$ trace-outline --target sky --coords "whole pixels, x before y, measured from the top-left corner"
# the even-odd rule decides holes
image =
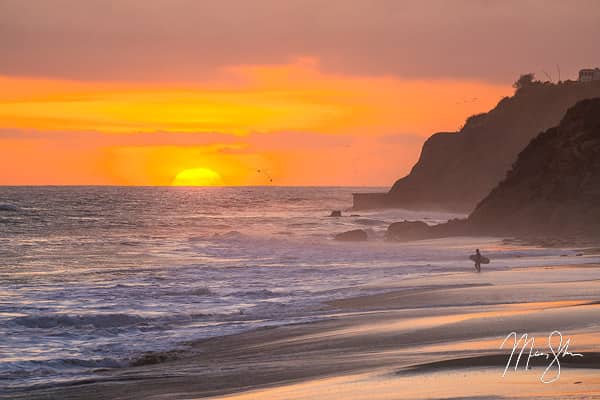
[[[387,186],[410,171],[426,138],[437,131],[458,131],[468,116],[489,110],[503,97],[513,94],[512,84],[522,73],[534,72],[542,80],[572,79],[580,68],[600,66],[597,39],[600,35],[600,1],[502,0],[405,1],[399,0],[222,0],[218,1],[190,0],[0,0],[0,185],[73,184],[106,185],[326,185]]]

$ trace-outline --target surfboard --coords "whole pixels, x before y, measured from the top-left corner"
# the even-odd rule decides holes
[[[482,256],[481,255],[480,262],[482,264],[489,264],[490,262],[489,258]],[[474,262],[476,261],[477,257],[476,255],[472,255],[468,257],[470,258],[469,259]]]

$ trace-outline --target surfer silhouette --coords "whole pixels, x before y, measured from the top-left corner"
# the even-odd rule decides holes
[[[485,264],[489,263],[489,259],[481,255],[480,250],[476,248],[476,252],[475,254],[470,256],[469,258],[475,263],[475,268],[477,272],[481,272],[481,264]]]

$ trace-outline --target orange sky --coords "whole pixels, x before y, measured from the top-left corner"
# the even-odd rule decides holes
[[[2,152],[1,168],[0,182],[4,184],[92,184],[167,185],[184,169],[207,168],[220,174],[225,185],[271,184],[283,185],[387,185],[413,164],[423,139],[435,131],[457,129],[468,115],[488,109],[511,90],[506,86],[473,81],[441,80],[402,80],[392,77],[365,77],[323,73],[314,58],[301,58],[290,64],[226,67],[218,78],[208,82],[176,83],[79,82],[42,79],[1,77],[0,110]]]
[[[117,2],[65,0],[0,0],[0,185],[43,184],[165,185],[185,183],[239,185],[355,185],[388,186],[408,172],[418,157],[423,140],[437,131],[457,131],[469,115],[490,110],[503,96],[512,95],[511,83],[522,73],[535,72],[541,79],[574,78],[579,68],[600,65],[600,55],[593,40],[580,40],[600,36],[600,1],[578,0],[577,5],[559,0],[504,1],[472,0],[327,0],[222,0],[214,3],[191,0],[121,0]]]

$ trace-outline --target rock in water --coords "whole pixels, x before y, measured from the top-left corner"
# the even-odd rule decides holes
[[[341,217],[342,215],[342,214],[341,210],[333,210],[330,215],[330,217]]]
[[[421,221],[404,221],[400,222],[396,222],[391,224],[388,228],[385,236],[387,240],[407,241],[427,238],[430,234],[430,227],[425,223]]]
[[[353,230],[345,232],[338,234],[335,235],[334,239],[340,241],[366,241],[368,236],[366,231],[359,229],[355,230]]]

